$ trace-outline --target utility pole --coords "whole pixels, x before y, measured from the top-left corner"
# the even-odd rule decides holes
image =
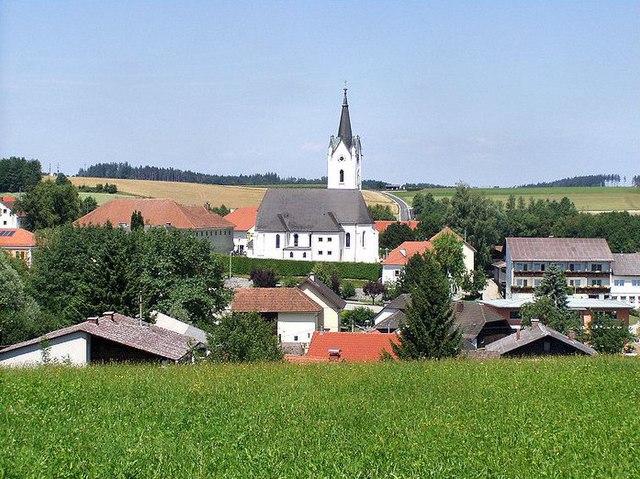
[[[142,326],[143,305],[143,303],[142,290],[140,290],[139,293],[139,326]]]

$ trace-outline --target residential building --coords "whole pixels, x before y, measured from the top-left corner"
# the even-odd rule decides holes
[[[316,303],[321,306],[322,310],[319,317],[319,325],[321,325],[323,331],[332,331],[336,332],[340,331],[340,325],[341,313],[346,306],[346,302],[330,288],[312,274],[305,281],[298,285],[299,289]]]
[[[203,206],[186,206],[169,199],[116,198],[109,201],[77,220],[74,224],[79,226],[98,225],[103,225],[108,222],[114,226],[129,230],[132,214],[136,211],[141,212],[146,228],[157,227],[176,228],[210,243],[214,251],[220,253],[230,253],[233,249],[233,232],[234,224],[207,209]]]
[[[609,297],[610,289],[610,276],[614,258],[605,239],[599,238],[554,238],[506,238],[505,258],[506,264],[506,298],[532,298],[535,289],[540,283],[546,269],[552,264],[558,266],[565,274],[569,286],[577,296],[595,299],[604,299]]]
[[[31,267],[33,255],[36,245],[35,235],[27,230],[19,228],[0,228],[0,249],[4,250],[11,256],[21,259]]]
[[[42,364],[48,361],[76,365],[85,365],[91,363],[122,362],[182,362],[191,360],[192,351],[203,346],[191,337],[173,331],[113,312],[107,312],[101,317],[95,317],[81,323],[54,331],[40,337],[12,345],[0,350],[0,366],[29,366]]]
[[[296,362],[372,362],[381,361],[386,353],[395,359],[396,356],[391,345],[399,343],[398,336],[394,334],[387,334],[375,332],[369,333],[335,332],[315,332],[306,355]]]
[[[310,343],[312,335],[315,331],[323,330],[324,326],[321,322],[323,308],[307,295],[297,288],[237,288],[235,292],[230,311],[239,313],[246,312],[256,312],[260,314],[266,319],[272,321],[274,326],[274,332],[277,336],[279,341],[286,350],[300,352]]]
[[[420,222],[416,220],[396,221],[379,220],[374,222],[374,225],[378,233],[382,233],[392,224],[398,223],[399,224],[404,224],[408,226],[412,230],[416,230]]]
[[[233,242],[234,246],[233,251],[236,254],[246,254],[247,245],[252,239],[256,223],[258,208],[254,207],[239,207],[224,217],[224,218],[234,224],[233,233]]]
[[[15,203],[17,202],[18,198],[14,196],[2,196],[0,199],[0,228],[20,228],[20,216],[16,213],[15,208]]]
[[[254,235],[247,248],[247,256],[262,258],[287,259],[315,261],[337,261],[374,263],[378,261],[378,234],[360,191],[352,189],[277,188],[267,190],[258,211]]]
[[[337,136],[331,136],[328,152],[328,189],[343,189],[360,190],[362,181],[361,172],[361,161],[362,157],[360,140],[359,136],[353,135],[351,125],[347,95],[347,89],[345,86],[338,132]]]
[[[151,315],[156,326],[187,336],[191,338],[198,343],[204,345],[208,343],[207,333],[203,330],[192,325],[162,313],[158,312],[152,312]]]
[[[576,340],[573,336],[569,337],[562,334],[552,328],[541,323],[537,320],[532,320],[532,325],[527,328],[519,330],[512,334],[489,344],[485,348],[487,352],[494,353],[498,356],[511,357],[542,355],[588,355],[592,356],[597,354],[595,350],[588,346]]]
[[[591,321],[594,315],[600,313],[607,313],[624,322],[628,325],[629,317],[629,313],[633,306],[627,302],[619,301],[608,299],[607,300],[569,296],[568,299],[568,309],[578,313],[583,325],[587,326]],[[481,300],[480,302],[502,315],[515,328],[520,328],[521,313],[521,309],[524,304],[533,301],[534,298],[520,297],[509,299]]]
[[[412,257],[416,255],[424,255],[426,251],[434,249],[432,243],[428,241],[405,241],[389,253],[383,262],[382,273],[382,284],[388,284],[398,281],[407,264]]]
[[[637,308],[640,307],[640,253],[632,253],[630,254],[614,254],[614,260],[611,279],[611,292],[610,290],[611,299],[626,302]]]

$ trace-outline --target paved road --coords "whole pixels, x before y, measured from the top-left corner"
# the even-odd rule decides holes
[[[412,212],[410,207],[405,201],[398,197],[392,194],[383,192],[382,193],[384,196],[393,201],[398,205],[400,213],[400,220],[403,221],[412,220]]]

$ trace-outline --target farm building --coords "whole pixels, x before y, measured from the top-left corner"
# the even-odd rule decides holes
[[[158,227],[175,228],[189,233],[210,243],[214,251],[221,253],[228,253],[233,250],[233,223],[208,210],[203,206],[186,206],[169,199],[116,198],[109,201],[77,220],[74,224],[79,226],[98,225],[103,225],[109,222],[114,226],[129,230],[132,214],[138,210],[142,215],[146,227]]]
[[[595,350],[571,337],[566,336],[534,319],[532,323],[531,327],[519,330],[513,334],[491,343],[486,346],[486,351],[503,357],[518,356],[547,355],[593,355],[597,354]]]
[[[258,208],[254,207],[241,207],[234,210],[223,218],[234,224],[233,233],[233,240],[234,246],[233,250],[235,254],[245,254],[247,245],[251,240],[255,229]]]
[[[109,312],[100,317],[91,318],[87,321],[51,332],[41,337],[15,344],[0,350],[0,366],[28,366],[42,364],[48,361],[62,362],[74,365],[85,365],[91,363],[132,361],[130,362],[176,362],[190,360],[192,351],[202,345],[191,337],[119,314]]]
[[[313,274],[298,286],[299,289],[323,308],[319,319],[319,323],[324,331],[339,331],[340,325],[340,317],[342,310],[346,307],[346,302],[337,294],[321,281],[315,278]]]
[[[323,329],[321,322],[323,307],[297,288],[237,288],[231,306],[231,311],[236,313],[251,312],[257,312],[268,320],[273,321],[274,329],[280,343],[286,350],[299,352],[308,345],[314,332]]]
[[[29,265],[31,265],[32,261],[33,252],[36,246],[35,234],[21,228],[0,228],[0,249],[5,250],[9,255],[23,260]]]

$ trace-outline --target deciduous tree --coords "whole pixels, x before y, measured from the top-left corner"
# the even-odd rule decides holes
[[[209,345],[211,352],[209,358],[214,361],[229,362],[277,361],[282,359],[283,354],[274,331],[273,325],[257,313],[236,313],[222,317],[218,324],[212,326],[209,338]]]

